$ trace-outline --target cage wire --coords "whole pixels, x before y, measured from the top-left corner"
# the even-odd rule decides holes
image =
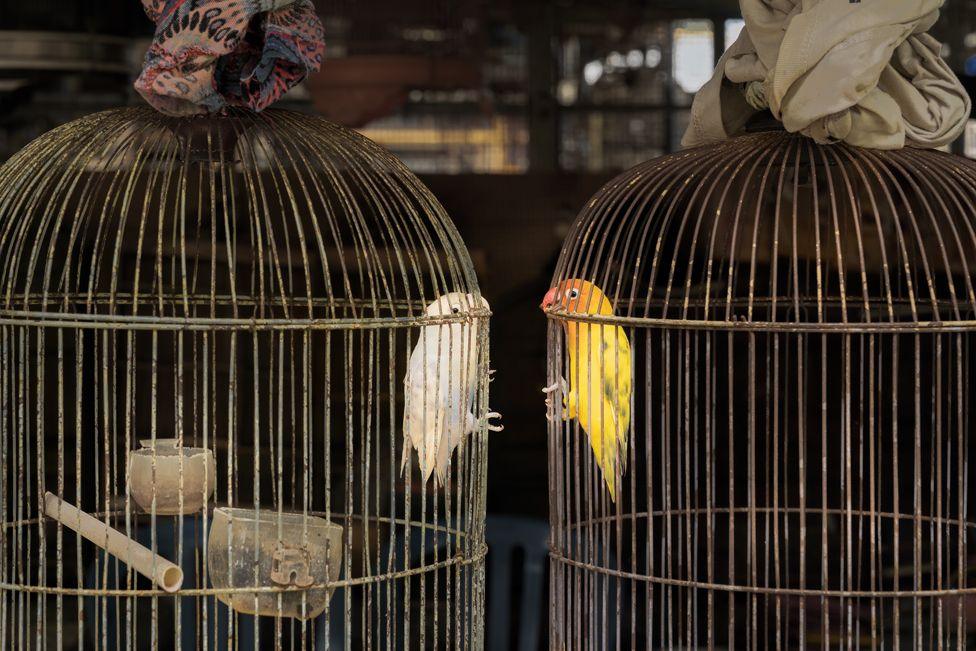
[[[480,418],[454,447],[441,446],[437,478],[425,481],[410,439],[404,440],[404,380],[411,351],[420,341],[443,346],[443,359],[464,359],[435,370],[420,392],[454,391],[447,407],[460,417],[486,412],[488,379],[488,317],[468,254],[442,207],[416,177],[389,153],[361,136],[317,118],[278,110],[178,119],[134,107],[94,114],[44,134],[0,167],[0,477],[0,648],[117,649],[417,649],[482,647],[486,449],[485,422]],[[449,311],[429,309],[443,295],[452,296]]]
[[[971,415],[976,319],[972,253],[976,245],[976,169],[972,162],[943,153],[910,148],[887,152],[817,144],[801,136],[772,130],[648,161],[613,179],[587,203],[567,238],[547,300],[551,525],[551,648],[565,650],[624,648],[968,648],[976,635],[976,591],[971,574],[973,464]]]

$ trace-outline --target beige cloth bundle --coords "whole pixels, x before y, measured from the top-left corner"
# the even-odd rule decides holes
[[[927,32],[938,19],[941,0],[739,0],[746,26],[735,43],[722,57],[713,76],[695,97],[690,123],[681,144],[693,146],[727,138],[738,133],[753,114],[767,106],[789,132],[801,132],[822,143],[843,141],[853,145],[881,149],[897,149],[905,146],[936,147],[952,142],[960,135],[970,114],[969,96],[940,55],[941,45]]]

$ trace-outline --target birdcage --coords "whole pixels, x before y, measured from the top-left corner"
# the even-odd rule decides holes
[[[360,135],[317,118],[284,111],[176,119],[135,107],[99,113],[55,129],[32,143],[0,168],[0,460],[0,514],[0,648],[375,649],[481,648],[482,630],[488,364],[486,303],[480,298],[472,263],[456,230],[429,191],[396,158]],[[421,343],[438,352],[444,366],[410,372]],[[411,407],[409,391],[436,394],[441,413]]]
[[[817,144],[802,136],[767,130],[643,163],[609,182],[585,206],[568,236],[547,298],[552,601],[551,649],[655,648],[964,647],[976,636],[976,580],[970,574],[974,453],[971,447],[976,313],[972,251],[976,249],[976,165],[948,154],[911,148],[887,152]]]

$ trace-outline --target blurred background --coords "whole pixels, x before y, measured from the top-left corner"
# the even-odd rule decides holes
[[[504,414],[506,430],[491,437],[488,510],[492,581],[489,596],[489,648],[545,649],[546,430],[542,394],[524,387],[543,386],[545,371],[545,320],[537,307],[548,285],[562,239],[580,206],[605,182],[623,169],[678,148],[694,94],[708,78],[717,59],[743,27],[735,0],[493,0],[315,0],[326,29],[327,55],[322,71],[288,94],[280,106],[320,115],[356,129],[395,152],[430,187],[451,214],[472,253],[484,294],[493,307],[492,356],[498,375],[492,386],[492,407]],[[153,29],[137,0],[0,0],[0,162],[44,131],[82,115],[110,107],[142,102],[131,88]],[[944,43],[944,54],[969,89],[976,89],[976,0],[948,0],[934,35]],[[951,149],[976,158],[976,122],[971,121],[965,136]]]

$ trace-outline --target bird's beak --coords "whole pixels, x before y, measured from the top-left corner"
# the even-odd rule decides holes
[[[552,306],[555,302],[557,293],[557,288],[551,288],[546,294],[540,306],[541,309],[545,310]]]

